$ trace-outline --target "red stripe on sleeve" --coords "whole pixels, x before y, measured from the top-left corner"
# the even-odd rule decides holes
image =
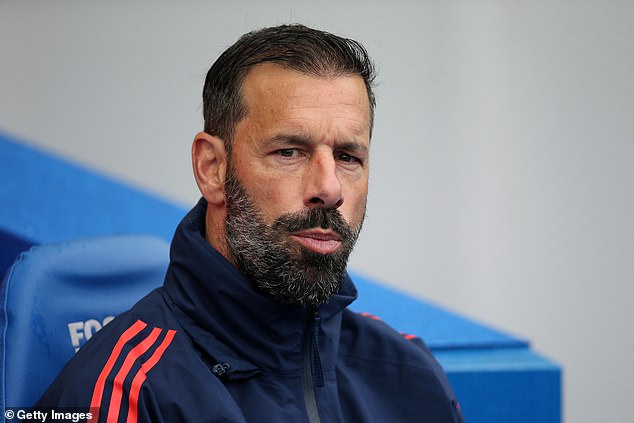
[[[129,397],[129,401],[128,414],[126,422],[129,423],[137,423],[138,413],[138,400],[141,388],[146,379],[146,374],[158,363],[166,349],[171,343],[176,333],[176,330],[169,330],[163,341],[150,358],[142,364],[141,368],[135,376],[133,380]]]
[[[366,312],[360,312],[362,313],[358,313],[362,316],[367,317],[374,320],[381,321],[383,320],[379,317],[370,313]]]
[[[124,345],[145,328],[147,324],[139,320],[138,320],[121,335],[110,355],[98,378],[94,388],[90,406],[92,413],[92,418],[90,419],[90,423],[97,422],[99,415],[99,409],[102,399],[106,380],[113,368],[115,363],[120,355]]]
[[[107,423],[116,423],[118,419],[123,391],[123,384],[125,380],[136,360],[148,350],[156,341],[161,331],[161,328],[154,328],[150,334],[139,344],[130,351],[126,357],[124,362],[114,380],[113,389],[108,412]]]

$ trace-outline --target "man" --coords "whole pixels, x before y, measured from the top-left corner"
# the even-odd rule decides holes
[[[247,33],[219,57],[207,75],[203,94],[205,130],[195,136],[192,151],[194,174],[203,198],[178,226],[171,247],[171,262],[163,285],[105,327],[81,349],[38,403],[50,407],[90,407],[95,421],[120,422],[155,421],[180,422],[462,422],[462,418],[442,370],[420,339],[408,340],[381,322],[345,309],[356,297],[356,289],[344,269],[363,222],[368,188],[370,142],[375,102],[372,88],[375,70],[364,48],[356,42],[299,25],[286,25]]]

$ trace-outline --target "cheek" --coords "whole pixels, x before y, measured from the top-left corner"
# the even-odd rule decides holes
[[[344,196],[344,203],[342,213],[350,225],[354,227],[358,226],[360,224],[364,217],[367,199],[367,189],[360,189],[354,192],[346,198]]]
[[[301,209],[301,198],[298,199],[292,187],[280,181],[270,181],[259,179],[247,190],[256,207],[264,218],[267,224],[272,224],[273,221],[284,214],[297,211]]]

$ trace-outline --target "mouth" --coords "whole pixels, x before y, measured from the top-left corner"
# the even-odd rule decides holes
[[[306,248],[316,253],[324,255],[327,254],[332,254],[338,250],[342,243],[339,235],[332,231],[316,230],[305,231],[297,232],[290,234],[290,237]]]

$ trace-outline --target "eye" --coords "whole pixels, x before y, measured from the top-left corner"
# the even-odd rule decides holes
[[[340,153],[335,157],[339,160],[346,163],[357,163],[361,164],[362,163],[360,159],[356,157],[346,153]]]
[[[291,158],[299,156],[299,150],[295,148],[288,148],[286,149],[281,149],[276,152],[279,155],[286,158]]]

